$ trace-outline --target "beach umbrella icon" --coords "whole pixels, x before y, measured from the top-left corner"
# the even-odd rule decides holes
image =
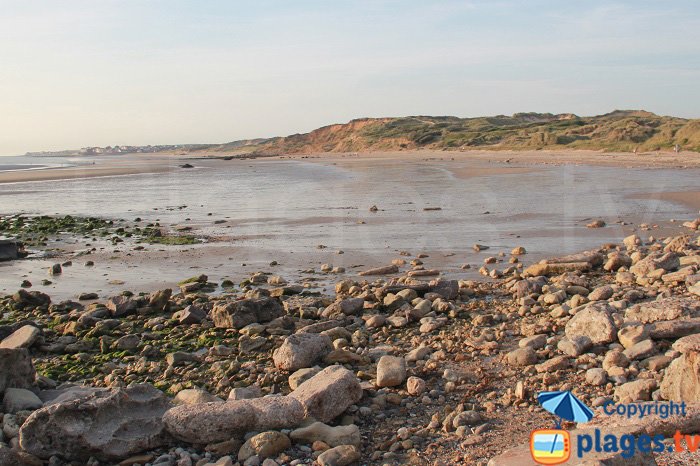
[[[590,421],[593,417],[595,413],[569,391],[555,391],[553,392],[540,392],[537,397],[538,401],[544,409],[560,418],[579,423],[584,423]]]

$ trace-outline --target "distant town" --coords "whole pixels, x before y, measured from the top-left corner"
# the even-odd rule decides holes
[[[150,145],[142,146],[120,145],[101,147],[86,147],[79,149],[75,149],[59,151],[26,152],[25,156],[47,156],[45,157],[68,156],[101,155],[112,155],[132,153],[154,153],[170,151],[176,151],[180,150],[187,151],[201,149],[211,146],[206,144],[184,144],[180,145]]]

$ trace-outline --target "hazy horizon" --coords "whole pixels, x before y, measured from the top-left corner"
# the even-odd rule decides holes
[[[616,109],[643,109],[657,114],[699,118],[700,98],[696,90],[700,69],[700,6],[688,0],[667,5],[652,1],[592,2],[566,5],[553,1],[338,1],[263,2],[105,1],[70,0],[65,2],[6,1],[0,23],[0,99],[3,103],[0,155],[20,155],[28,151],[74,149],[86,146],[209,143],[287,135],[363,117],[422,115],[449,115],[468,117],[526,112],[574,113],[587,116],[607,113]]]

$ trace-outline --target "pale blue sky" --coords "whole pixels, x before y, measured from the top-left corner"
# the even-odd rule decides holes
[[[96,145],[218,142],[288,134],[365,116],[440,115],[475,116],[531,111],[596,115],[616,109],[640,109],[686,117],[700,117],[700,2],[693,0],[665,1],[608,1],[516,0],[505,1],[273,0],[237,1],[211,0],[0,0],[0,155]]]

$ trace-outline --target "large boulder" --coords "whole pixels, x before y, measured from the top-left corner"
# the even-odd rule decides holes
[[[163,417],[167,430],[176,438],[183,441],[196,444],[204,444],[229,440],[233,438],[242,438],[249,431],[263,431],[296,427],[301,423],[304,417],[304,408],[298,400],[288,396],[266,396],[268,397],[218,402],[180,405],[167,411]]]
[[[83,397],[61,402],[55,402],[32,413],[22,426],[19,433],[19,441],[22,449],[42,459],[47,459],[55,455],[71,460],[86,461],[92,456],[103,461],[122,459],[141,451],[155,448],[165,445],[169,439],[162,420],[163,415],[171,405],[166,396],[160,391],[148,384],[141,384],[125,388],[96,390]]]
[[[36,326],[30,325],[24,325],[5,338],[0,343],[0,348],[7,348],[12,349],[27,348],[31,346],[37,339],[41,335],[41,331]]]
[[[211,310],[211,316],[216,327],[227,328],[234,328],[239,329],[253,323],[262,323],[271,321],[285,314],[283,307],[277,299],[264,297],[266,298],[248,299],[227,303],[218,304]]]
[[[132,314],[136,312],[138,306],[138,302],[134,299],[124,296],[116,296],[111,298],[106,301],[105,305],[110,312],[113,317],[123,317]]]
[[[354,373],[337,364],[326,368],[303,383],[288,396],[299,400],[304,408],[306,417],[311,417],[318,421],[326,423],[343,413],[347,408],[356,403],[362,398],[363,391],[357,378]]]
[[[10,240],[0,239],[0,261],[6,261],[15,260],[20,258],[26,256],[22,244],[18,242]]]
[[[317,362],[327,355],[333,349],[331,340],[327,335],[312,333],[298,333],[289,336],[285,339],[281,346],[274,351],[273,356],[274,366],[281,370],[295,371],[299,369],[311,367]]]
[[[4,393],[7,388],[31,388],[34,384],[36,373],[31,358],[27,349],[18,349],[0,348],[0,395]]]
[[[654,301],[636,304],[627,309],[625,313],[625,320],[630,321],[638,321],[644,323],[651,323],[661,321],[669,321],[681,318],[687,318],[695,316],[700,312],[700,303],[696,299],[680,297],[661,298]]]
[[[658,252],[653,252],[630,267],[630,272],[639,277],[643,277],[658,269],[662,269],[667,272],[669,271],[676,270],[680,265],[680,261],[678,255],[673,252],[664,253]]]
[[[28,291],[23,289],[19,289],[12,297],[13,301],[19,305],[23,307],[35,307],[50,304],[51,300],[47,294],[37,291]]]
[[[673,360],[670,365],[666,368],[660,387],[661,396],[665,399],[679,402],[683,401],[688,402],[700,402],[700,333],[678,339],[673,345],[673,349],[680,352],[681,356]]]
[[[567,324],[565,328],[566,336],[571,340],[581,336],[588,337],[594,345],[607,344],[616,340],[617,336],[617,329],[611,315],[611,307],[604,303],[595,303],[578,312]]]
[[[342,317],[346,315],[357,315],[361,314],[364,307],[364,298],[350,298],[338,301],[337,301],[328,306],[321,315],[326,318],[337,317]]]

